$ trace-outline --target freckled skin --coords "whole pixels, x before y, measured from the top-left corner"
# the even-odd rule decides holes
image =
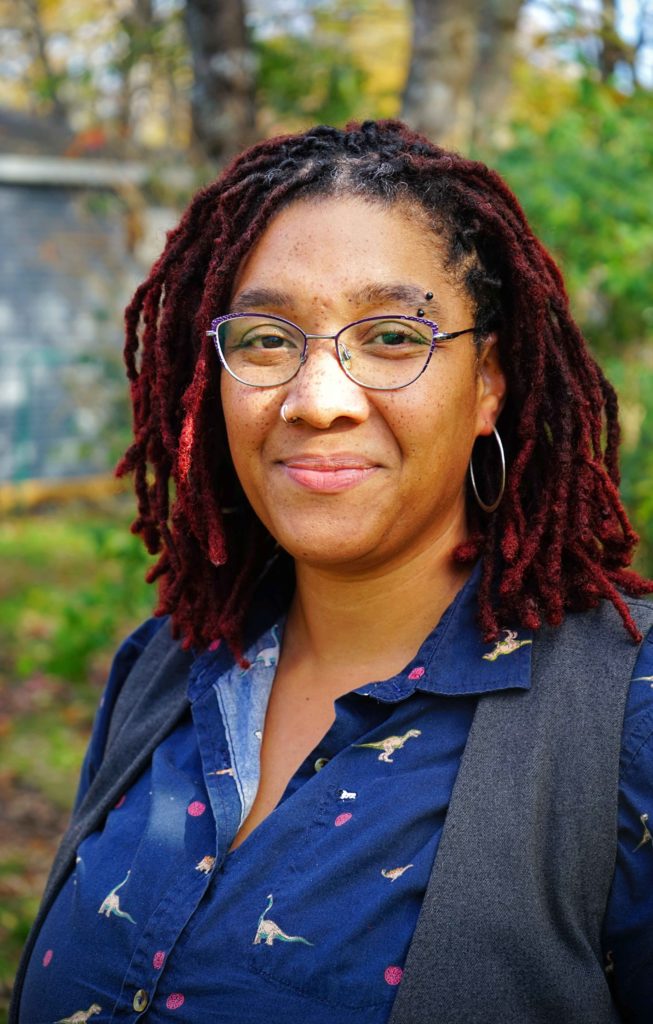
[[[364,389],[348,379],[338,364],[333,340],[309,341],[309,360],[291,382],[278,388],[252,389],[222,373],[221,391],[231,451],[237,473],[255,511],[276,539],[295,559],[345,575],[376,575],[447,542],[452,547],[465,537],[465,477],[475,436],[490,433],[506,388],[491,338],[478,360],[471,334],[442,345],[421,377],[405,389],[383,392]],[[293,203],[274,218],[242,266],[234,286],[234,299],[247,288],[274,288],[292,295],[291,308],[260,310],[288,317],[309,333],[331,335],[356,318],[395,313],[415,315],[418,309],[354,302],[350,294],[366,285],[403,283],[419,287],[427,317],[432,316],[425,295],[430,290],[441,312],[438,322],[443,331],[455,331],[474,326],[473,303],[442,268],[439,239],[416,216],[400,206],[389,208],[360,200],[333,198]],[[378,468],[359,485],[342,493],[320,494],[300,488],[284,471],[283,461],[296,454],[331,455],[344,452],[364,456]],[[287,426],[279,416],[283,404],[297,423]]]

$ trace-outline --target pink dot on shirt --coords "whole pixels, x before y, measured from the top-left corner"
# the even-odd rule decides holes
[[[157,951],[154,955],[152,961],[153,967],[158,970],[162,967],[165,960],[165,951]]]
[[[184,1004],[185,1000],[184,994],[178,993],[171,993],[166,1000],[166,1005],[167,1009],[173,1010],[179,1008]]]
[[[398,966],[390,965],[385,969],[384,976],[385,981],[390,985],[395,986],[401,982],[403,975],[403,969]]]
[[[126,798],[126,794],[123,794],[119,799],[114,806],[114,809],[119,809],[125,802]]]
[[[187,811],[190,816],[197,817],[201,816],[206,810],[206,806],[203,802],[199,801],[193,801],[188,805]]]
[[[343,813],[337,816],[334,823],[337,828],[347,823],[352,817],[352,813]]]
[[[425,668],[420,666],[412,669],[407,678],[414,681],[420,679],[425,675]]]
[[[219,648],[221,641],[220,639],[217,639],[210,643],[208,650],[212,652],[217,650]]]
[[[43,966],[46,967],[50,964],[53,958],[53,949],[47,949],[43,957],[42,962]]]

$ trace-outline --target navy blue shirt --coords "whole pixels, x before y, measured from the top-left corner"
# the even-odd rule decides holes
[[[145,1021],[283,1022],[321,1024],[379,1024],[388,1019],[435,855],[478,696],[506,688],[529,688],[532,637],[526,630],[505,631],[498,643],[484,646],[477,631],[475,573],[404,671],[390,679],[354,689],[335,702],[335,722],[290,781],[278,806],[237,849],[228,851],[256,796],[261,738],[284,619],[259,633],[248,655],[253,667],[243,672],[223,645],[197,658],[189,675],[189,715],[155,751],[149,768],[111,811],[102,828],[79,844],[76,866],[58,895],[37,940],[26,977],[20,1012],[21,1024]],[[648,823],[653,811],[653,643],[650,635],[642,646],[630,689],[622,745],[617,866],[604,926],[605,967],[625,1018],[643,1024],[653,1020],[653,840]],[[96,770],[111,709],[122,681],[161,621],[150,620],[124,643],[117,655],[82,774],[81,797]]]

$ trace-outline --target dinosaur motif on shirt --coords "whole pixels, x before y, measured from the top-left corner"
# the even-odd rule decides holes
[[[68,1017],[58,1020],[55,1024],[86,1024],[90,1017],[100,1013],[103,1008],[94,1002],[87,1011],[77,1011]]]
[[[195,869],[204,873],[209,873],[213,867],[216,858],[210,855],[206,855],[205,857],[200,860]]]
[[[265,916],[270,910],[273,904],[273,895],[269,894],[267,898],[268,902],[266,907],[260,916],[253,944],[259,944],[263,942],[267,945],[271,946],[277,938],[283,942],[301,943],[311,946],[314,944],[304,938],[299,936],[294,936],[286,934],[277,924]]]
[[[416,729],[411,729],[401,736],[392,735],[383,740],[353,745],[360,748],[370,748],[382,751],[377,760],[387,763],[393,763],[392,754],[403,747],[407,740],[421,735],[421,731]]]
[[[412,863],[404,866],[390,869],[381,869],[382,876],[389,879],[393,882],[398,878],[406,871],[414,866]]]
[[[280,642],[280,638],[276,624],[271,630],[274,642],[272,646],[261,649],[256,656],[249,668],[241,671],[241,675],[250,670],[252,666],[258,664],[268,668],[273,668],[277,666],[279,660]]]
[[[517,631],[505,629],[501,632],[505,634],[504,638],[497,641],[495,647],[491,652],[487,653],[482,656],[484,660],[494,661],[500,656],[512,653],[516,650],[525,645],[532,644],[532,640],[517,640]]]
[[[98,911],[99,914],[104,914],[108,919],[112,914],[118,917],[127,919],[132,923],[136,924],[136,922],[129,913],[125,912],[120,909],[120,899],[116,892],[125,885],[130,875],[129,869],[124,880],[115,887],[111,891],[104,899]]]
[[[640,815],[640,821],[643,827],[643,834],[641,839],[637,846],[634,848],[633,852],[637,852],[642,847],[649,842],[653,845],[653,836],[650,831],[647,824],[649,816],[647,812]]]

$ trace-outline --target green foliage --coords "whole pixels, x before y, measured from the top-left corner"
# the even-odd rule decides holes
[[[252,44],[258,62],[257,93],[261,127],[275,131],[300,130],[318,122],[341,125],[352,119],[396,116],[407,69],[410,25],[405,5],[397,0],[310,0],[304,5],[300,22],[290,23],[282,10],[266,9],[266,15],[253,33]]]
[[[140,541],[129,533],[129,509],[120,504],[103,512],[67,509],[38,515],[6,518],[0,524],[0,560],[3,570],[0,582],[0,731],[3,755],[0,767],[0,800],[11,815],[0,849],[0,1016],[2,1020],[18,958],[34,915],[57,840],[65,826],[97,702],[117,643],[151,614],[154,595],[143,579],[149,561]]]
[[[642,573],[653,578],[653,352],[642,354],[638,350],[623,355],[612,355],[602,359],[604,370],[617,389],[620,397],[620,417],[622,425],[621,466],[622,470],[621,492],[640,536],[640,542],[635,565]]]
[[[653,260],[653,134],[650,129],[653,101],[651,93],[640,89],[627,96],[589,76],[573,81],[558,74],[546,76],[522,67],[520,74],[519,112],[513,124],[510,141],[501,152],[481,154],[503,174],[519,198],[538,237],[545,242],[564,271],[573,311],[589,343],[619,392],[623,429],[622,460],[622,494],[643,541],[635,564],[644,573],[653,577],[653,300],[649,273]]]
[[[0,560],[3,566],[3,577],[0,583],[0,673],[14,682],[41,673],[69,683],[82,684],[93,673],[96,659],[119,639],[119,635],[150,615],[154,595],[143,579],[149,561],[140,540],[130,534],[123,510],[119,520],[78,512],[70,517],[48,515],[9,519],[0,526]]]
[[[359,97],[365,90],[366,76],[356,57],[335,42],[317,44],[296,36],[281,35],[253,43],[259,62],[258,91],[261,102],[287,122],[303,117],[306,121],[339,124],[351,117]]]
[[[566,105],[554,111],[545,126],[526,116],[514,124],[511,144],[489,160],[503,173],[521,201],[537,234],[546,242],[563,267],[575,311],[596,351],[609,354],[633,343],[642,343],[653,331],[653,300],[650,287],[650,269],[653,259],[653,133],[650,129],[653,106],[651,93],[641,88],[627,96],[586,76],[569,89]]]

